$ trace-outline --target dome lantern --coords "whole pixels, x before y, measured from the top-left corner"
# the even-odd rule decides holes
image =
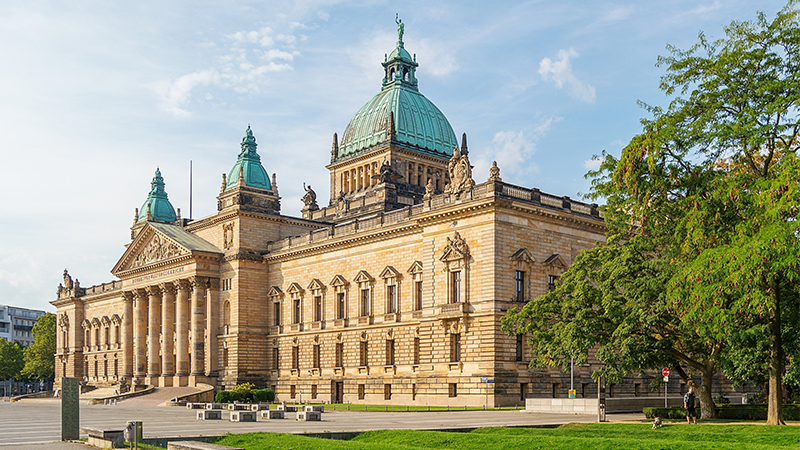
[[[148,221],[175,222],[177,218],[174,208],[169,201],[165,189],[165,185],[159,168],[157,168],[154,176],[151,182],[151,190],[142,206],[138,211],[138,218],[137,223],[144,220]]]
[[[245,186],[267,190],[271,190],[271,185],[267,173],[262,165],[260,156],[257,152],[257,144],[255,138],[249,125],[248,125],[245,136],[242,141],[241,146],[241,150],[237,158],[237,162],[233,167],[228,175],[226,180],[225,189],[231,188],[237,185],[241,176]]]

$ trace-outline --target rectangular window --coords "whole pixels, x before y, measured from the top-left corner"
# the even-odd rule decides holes
[[[360,308],[361,316],[370,316],[370,289],[361,289],[361,303]]]
[[[343,367],[343,343],[337,343],[336,345],[335,360],[335,367]]]
[[[526,396],[528,385],[527,383],[520,383],[520,400],[523,401],[526,399]]]
[[[558,395],[560,390],[560,384],[558,383],[553,383],[552,386],[552,393],[551,391],[552,398],[557,398]]]
[[[461,271],[455,271],[450,273],[451,281],[451,303],[457,303],[461,301]]]
[[[453,398],[456,397],[457,397],[457,384],[455,383],[450,383],[449,386],[449,397]]]
[[[415,401],[416,399],[416,384],[412,384],[412,401]]]
[[[292,369],[299,369],[299,349],[297,346],[293,346],[292,349]]]
[[[337,318],[339,319],[343,319],[346,317],[345,312],[345,293],[342,292],[337,294]]]
[[[589,383],[584,383],[583,382],[581,391],[582,393],[582,398],[588,398],[589,394]]]
[[[293,300],[293,323],[296,324],[300,323],[301,315],[301,303],[300,299],[297,299]]]
[[[387,299],[387,313],[397,313],[397,285],[388,285],[386,293]]]
[[[637,383],[635,384],[634,385],[634,395],[635,397],[639,397],[641,394],[640,392],[641,384]]]
[[[555,290],[556,286],[556,282],[558,278],[557,276],[552,275],[548,275],[548,291],[552,292],[553,291]]]
[[[313,368],[315,368],[319,369],[320,367],[320,345],[316,343],[313,347]]]
[[[272,364],[273,370],[278,370],[279,368],[280,360],[279,349],[280,348],[277,347],[273,348],[273,359]]]
[[[311,399],[317,399],[317,385],[312,385],[311,388]]]
[[[386,340],[386,364],[387,366],[391,365],[395,365],[395,353],[394,340]]]
[[[451,336],[451,343],[450,362],[461,362],[461,333],[452,333]]]
[[[415,289],[414,310],[421,310],[422,308],[423,290],[423,286],[422,281],[415,281]]]
[[[363,384],[359,384],[358,387],[358,399],[361,400],[365,399],[365,385]]]
[[[315,296],[314,299],[314,320],[318,322],[322,320],[322,297],[320,296]]]
[[[294,385],[290,385],[290,397],[291,399],[295,399],[296,397],[296,386]]]
[[[413,364],[418,365],[420,364],[420,338],[416,337],[414,338],[413,351]]]
[[[360,366],[368,366],[368,342],[363,340],[360,344]]]
[[[520,302],[524,301],[525,292],[524,285],[525,272],[517,270],[515,273],[515,297],[516,301]]]
[[[281,324],[281,306],[280,302],[274,302],[273,305],[273,325],[276,326],[280,326]]]
[[[391,400],[392,393],[391,390],[391,384],[384,384],[384,400]]]
[[[516,336],[516,350],[515,361],[519,362],[523,361],[523,336],[519,334],[517,335]]]

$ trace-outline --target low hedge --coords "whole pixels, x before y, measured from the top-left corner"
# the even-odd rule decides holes
[[[722,419],[745,420],[766,420],[767,416],[767,405],[722,405],[715,408],[718,418]],[[648,407],[643,409],[643,412],[648,419],[652,419],[657,416],[667,419],[686,419],[686,410],[681,407]],[[783,405],[783,411],[784,419],[789,420],[800,420],[800,405],[790,404],[792,405]],[[701,408],[696,408],[697,417],[701,418]]]
[[[241,392],[233,391],[221,391],[217,392],[214,399],[216,403],[226,403],[239,402],[250,403],[254,402],[259,403],[266,403],[271,402],[275,399],[275,394],[272,390],[267,388],[268,389],[259,389],[248,391],[243,396]]]

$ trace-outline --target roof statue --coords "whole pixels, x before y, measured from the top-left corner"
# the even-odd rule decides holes
[[[315,192],[310,184],[306,187],[306,183],[303,183],[303,187],[306,193],[301,199],[305,205],[304,209],[313,210],[318,210],[319,207],[316,201],[317,196]]]
[[[400,42],[402,42],[404,33],[404,25],[401,19],[399,19],[399,13],[397,13],[396,16],[396,22],[398,26],[398,38]]]

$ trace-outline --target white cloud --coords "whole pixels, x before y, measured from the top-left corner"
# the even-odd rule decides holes
[[[721,3],[719,1],[715,1],[711,4],[701,5],[687,12],[686,14],[691,15],[699,15],[718,10],[722,7]]]
[[[554,61],[546,57],[540,61],[538,73],[541,75],[543,81],[552,81],[558,89],[567,89],[570,96],[576,99],[589,103],[594,103],[596,99],[595,88],[587,83],[581,81],[574,75],[570,61],[571,58],[576,58],[580,55],[572,48],[568,50],[561,49],[558,54],[559,59]]]
[[[584,161],[583,166],[585,169],[594,171],[598,169],[599,169],[600,166],[602,161],[599,159],[592,158]]]
[[[257,30],[236,32],[224,36],[231,42],[226,53],[216,56],[216,66],[183,75],[173,80],[157,83],[155,89],[160,98],[159,106],[161,110],[182,118],[191,117],[191,112],[188,108],[193,98],[192,92],[199,87],[206,86],[222,89],[229,89],[238,93],[248,93],[259,92],[261,87],[267,80],[267,75],[271,73],[292,70],[291,64],[299,53],[294,47],[297,41],[296,36],[280,33],[273,37],[274,31],[269,27],[262,27]],[[208,91],[197,98],[214,98]]]

